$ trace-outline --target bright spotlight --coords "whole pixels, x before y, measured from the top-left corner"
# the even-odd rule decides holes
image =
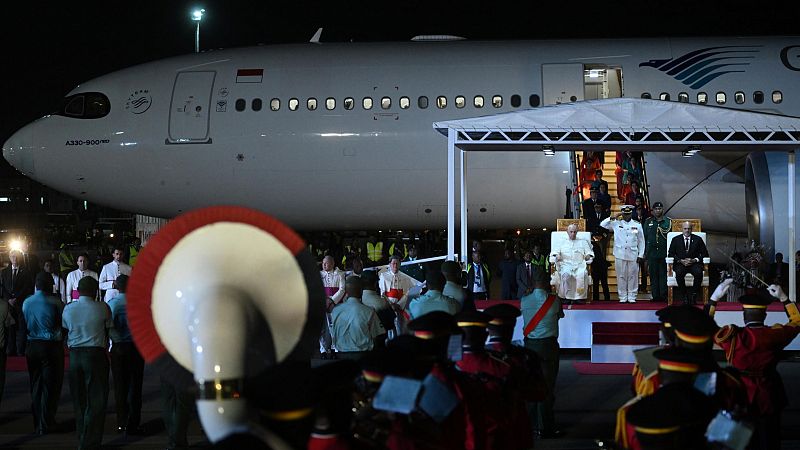
[[[205,13],[205,9],[200,8],[202,9],[196,9],[192,11],[191,16],[192,20],[195,21],[201,21],[204,13]]]
[[[18,240],[19,239],[15,239],[11,241],[9,246],[11,251],[24,252],[23,244],[22,241]]]

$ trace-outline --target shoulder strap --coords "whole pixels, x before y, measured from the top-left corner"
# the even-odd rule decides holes
[[[548,311],[556,299],[555,295],[550,294],[546,300],[537,312],[525,327],[523,332],[523,336],[526,336],[535,329],[535,328],[540,322]]]

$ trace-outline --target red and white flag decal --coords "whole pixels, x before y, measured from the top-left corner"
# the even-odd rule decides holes
[[[238,69],[237,72],[236,83],[261,83],[263,78],[263,69]]]

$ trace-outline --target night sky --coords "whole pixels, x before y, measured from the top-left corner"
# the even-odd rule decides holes
[[[194,51],[194,25],[188,17],[193,5],[202,5],[208,11],[201,26],[201,48],[226,48],[251,45],[308,41],[318,27],[324,27],[322,42],[406,40],[417,34],[452,34],[474,39],[522,39],[731,35],[800,35],[800,2],[749,2],[743,3],[687,1],[620,1],[568,2],[563,0],[519,2],[501,1],[468,2],[374,1],[369,2],[337,1],[314,2],[210,0],[201,1],[171,0],[130,2],[46,1],[33,0],[22,4],[4,3],[1,41],[3,45],[2,84],[5,95],[0,123],[0,137],[2,141],[23,125],[53,110],[65,94],[81,82],[128,66]]]

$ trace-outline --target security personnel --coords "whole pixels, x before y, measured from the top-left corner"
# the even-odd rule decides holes
[[[764,321],[767,315],[767,307],[774,300],[766,295],[744,295],[738,299],[743,308],[745,326],[727,325],[721,328],[714,337],[715,342],[725,351],[726,358],[730,365],[739,370],[747,391],[748,410],[756,426],[751,442],[754,448],[771,449],[780,447],[780,413],[787,405],[787,398],[782,379],[776,368],[782,356],[782,351],[800,332],[800,314],[795,303],[789,299],[778,285],[770,285],[767,289],[770,295],[780,300],[789,319],[786,325],[765,326]],[[715,290],[712,301],[722,298],[731,282],[726,280]]]
[[[61,317],[63,305],[59,298],[53,295],[53,278],[49,273],[41,272],[36,277],[35,285],[39,292],[27,298],[22,307],[24,317],[28,327],[28,344],[26,352],[26,358],[30,380],[35,433],[39,435],[46,435],[55,425],[55,417],[63,382],[64,364],[64,351],[62,341]]]
[[[133,239],[129,246],[128,251],[128,263],[131,267],[135,266],[138,255],[141,248],[141,241],[138,237]]]
[[[462,270],[460,264],[455,261],[444,261],[441,266],[441,273],[445,276],[446,282],[442,292],[446,296],[453,298],[458,302],[461,308],[463,308],[466,296],[462,281]]]
[[[365,253],[367,260],[367,267],[374,267],[383,264],[385,260],[384,242],[374,237],[376,236],[370,236],[365,244]]]
[[[654,202],[652,210],[652,216],[647,218],[643,224],[645,240],[645,256],[651,281],[652,299],[658,302],[664,302],[667,297],[666,264],[665,259],[667,255],[667,233],[671,232],[672,224],[672,219],[664,215],[664,207],[662,202]]]
[[[617,275],[617,287],[620,303],[635,303],[638,289],[638,275],[639,263],[644,255],[645,243],[641,224],[631,219],[633,210],[633,205],[624,205],[621,209],[621,214],[615,218],[609,217],[603,220],[600,225],[614,233],[614,243],[613,254],[615,258],[615,267]]]
[[[70,388],[76,420],[76,430],[80,449],[99,449],[102,441],[106,408],[109,390],[109,364],[106,352],[108,341],[108,330],[113,327],[110,309],[106,303],[95,301],[99,284],[93,277],[85,277],[80,280],[78,287],[80,295],[78,300],[68,304],[64,309],[62,320],[63,326],[68,332],[67,340],[70,351],[69,373],[70,377]]]
[[[77,267],[73,258],[72,254],[67,249],[65,244],[62,243],[60,246],[60,251],[58,256],[59,264],[59,273],[62,277],[66,274],[73,270]]]
[[[382,340],[378,337],[387,334],[375,311],[361,302],[362,292],[362,279],[353,275],[346,279],[346,289],[349,297],[339,306],[333,309],[332,315],[332,334],[333,344],[341,356],[351,359],[358,359],[367,352],[373,349],[376,343]]]
[[[488,265],[482,262],[482,256],[480,251],[472,251],[472,262],[467,265],[467,281],[466,290],[467,294],[464,309],[466,310],[475,308],[474,300],[486,300],[490,292],[491,274]]]
[[[445,283],[444,276],[438,272],[429,272],[427,276],[427,283],[428,291],[424,294],[413,299],[408,306],[408,312],[412,318],[420,317],[432,311],[443,311],[452,315],[456,314],[462,309],[456,300],[441,293]]]

